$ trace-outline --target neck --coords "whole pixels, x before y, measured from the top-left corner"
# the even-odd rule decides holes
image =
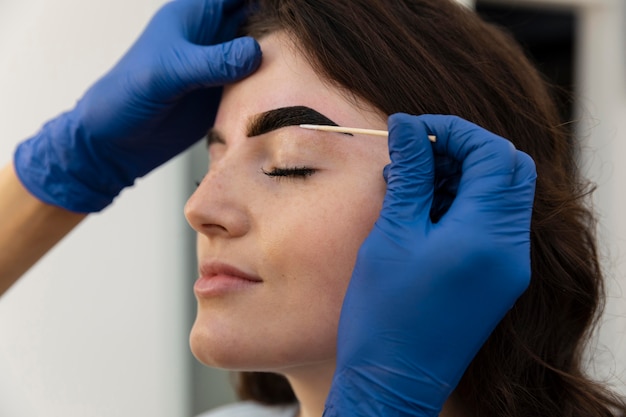
[[[323,413],[326,398],[329,392],[335,367],[335,362],[317,363],[309,367],[302,367],[295,369],[291,369],[284,373],[290,384],[298,400],[300,407],[298,417],[321,417]]]

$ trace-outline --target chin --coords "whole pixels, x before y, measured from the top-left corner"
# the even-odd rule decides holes
[[[258,337],[256,342],[241,337],[241,333],[214,331],[200,325],[196,322],[191,331],[189,341],[191,350],[196,359],[203,364],[210,367],[234,371],[261,371],[270,370],[281,366],[282,361],[278,361],[272,349],[258,344]]]
[[[242,338],[240,332],[237,336],[234,332],[213,332],[201,326],[196,322],[191,330],[189,342],[192,353],[198,361],[209,367],[233,371],[264,372],[284,373],[291,369],[316,367],[324,363],[334,363],[335,355],[334,344],[323,349],[308,349],[300,343],[281,345],[276,339],[269,335],[262,337],[256,335]]]
[[[210,367],[232,370],[236,370],[242,367],[242,359],[246,356],[237,340],[221,332],[212,331],[201,325],[196,321],[190,333],[189,342],[191,351],[196,359],[203,364]]]

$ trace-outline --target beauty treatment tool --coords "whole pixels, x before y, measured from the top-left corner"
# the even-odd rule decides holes
[[[372,136],[388,137],[388,131],[380,130],[357,128],[344,127],[340,126],[320,125],[306,124],[302,124],[298,126],[305,129],[333,132],[342,133],[357,134],[374,135]],[[432,142],[436,142],[436,136],[432,135],[428,135],[429,140]]]

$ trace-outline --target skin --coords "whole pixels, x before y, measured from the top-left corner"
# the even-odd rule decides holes
[[[70,212],[61,208],[46,204],[32,196],[22,185],[16,175],[12,163],[0,169],[0,228],[0,295],[10,288],[16,280],[33,265],[52,247],[84,219],[85,215]]]
[[[250,77],[225,89],[214,129],[224,142],[209,145],[211,165],[207,174],[186,205],[185,214],[190,225],[198,232],[197,247],[199,264],[215,260],[226,263],[261,279],[261,283],[240,287],[234,285],[209,296],[197,296],[198,310],[190,339],[192,350],[199,360],[210,366],[239,370],[273,371],[287,375],[300,401],[302,416],[321,415],[335,366],[336,334],[340,310],[359,247],[371,229],[381,209],[385,188],[382,170],[389,162],[386,138],[310,131],[295,126],[282,128],[250,139],[245,133],[249,120],[259,113],[287,106],[309,106],[342,126],[387,129],[386,116],[365,103],[349,99],[319,78],[284,34],[274,34],[260,41],[264,58],[260,69]],[[262,172],[293,166],[315,168],[317,172],[305,177],[271,177]]]
[[[223,277],[219,289],[208,294],[196,293],[199,308],[189,341],[194,355],[206,365],[234,370],[279,372],[288,378],[300,403],[300,417],[321,416],[335,367],[337,325],[343,300],[359,247],[372,228],[380,212],[386,187],[381,171],[389,162],[387,138],[311,131],[294,126],[281,128],[258,136],[247,137],[247,125],[260,113],[287,106],[305,106],[315,109],[341,126],[387,130],[386,115],[364,102],[344,94],[319,77],[285,34],[276,33],[260,40],[264,61],[257,72],[240,82],[226,88],[221,102],[209,148],[210,170],[186,205],[185,214],[189,223],[197,232],[197,254],[203,278],[202,265],[216,261],[227,263],[262,281],[247,285]],[[301,167],[314,168],[315,172],[308,176],[274,177],[264,174],[275,168]],[[454,401],[449,401],[440,416],[462,416]]]

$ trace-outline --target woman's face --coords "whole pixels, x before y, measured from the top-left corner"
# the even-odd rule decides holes
[[[290,369],[334,363],[336,334],[341,306],[359,248],[378,217],[385,189],[382,171],[388,160],[387,142],[385,138],[303,130],[297,124],[323,121],[324,116],[341,126],[386,129],[386,116],[357,99],[349,100],[336,89],[321,80],[303,57],[298,54],[285,35],[277,33],[262,39],[263,62],[259,70],[251,76],[225,89],[209,144],[210,167],[208,173],[187,203],[184,214],[197,233],[197,249],[200,277],[194,288],[198,304],[197,317],[191,333],[191,346],[196,357],[207,365],[232,369],[285,372]]]

